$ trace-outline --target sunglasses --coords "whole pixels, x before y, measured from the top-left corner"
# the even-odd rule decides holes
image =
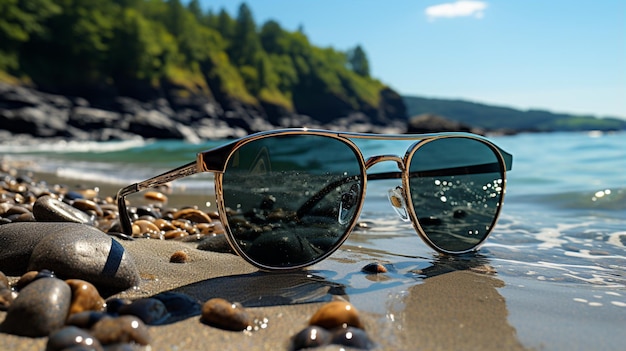
[[[401,184],[390,189],[387,194],[391,204],[402,220],[411,222],[422,240],[438,252],[446,254],[460,254],[476,250],[487,238],[494,227],[502,206],[506,182],[506,171],[511,169],[512,156],[481,136],[465,133],[445,133],[406,135],[384,135],[301,129],[287,129],[253,134],[216,148],[198,153],[195,161],[155,177],[120,189],[117,198],[122,232],[131,235],[132,225],[125,197],[131,194],[163,185],[174,180],[201,172],[214,172],[218,212],[226,233],[226,237],[233,250],[251,264],[263,270],[288,270],[301,268],[317,263],[330,255],[341,246],[357,223],[363,204],[368,180],[399,179]],[[396,155],[379,155],[365,158],[356,144],[362,140],[389,141],[407,141],[411,143],[403,157]],[[367,171],[381,162],[394,162],[398,170],[381,172]]]

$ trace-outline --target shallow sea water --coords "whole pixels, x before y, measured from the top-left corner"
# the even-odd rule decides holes
[[[510,326],[515,337],[526,348],[552,350],[622,349],[626,339],[622,334],[626,321],[626,134],[554,133],[494,137],[490,139],[514,156],[513,169],[508,175],[505,202],[495,231],[477,254],[453,258],[439,256],[420,240],[410,224],[400,221],[388,203],[386,191],[395,185],[392,180],[368,183],[367,195],[361,217],[363,227],[354,231],[342,248],[328,259],[309,269],[311,275],[342,286],[345,293],[354,304],[369,306],[369,312],[379,313],[386,328],[417,328],[413,322],[401,318],[409,308],[414,316],[421,317],[419,309],[426,311],[446,310],[451,300],[429,300],[435,306],[419,306],[420,294],[429,293],[429,281],[444,278],[452,272],[469,270],[480,274],[476,283],[486,286],[485,296],[497,297],[498,312],[468,311],[472,313],[502,313],[502,321]],[[0,144],[0,156],[11,161],[26,161],[37,171],[54,174],[70,183],[93,182],[115,187],[144,179],[193,160],[194,154],[220,143],[211,141],[200,146],[171,141],[133,141],[120,143],[89,143],[21,146]],[[212,192],[210,176],[201,181],[196,178],[174,183],[174,193]],[[365,275],[359,272],[363,265],[376,260],[387,267],[389,273],[382,275]],[[362,146],[365,154],[399,153],[398,149],[373,144]],[[452,279],[445,282],[441,295],[462,294],[463,285]],[[191,198],[183,195],[182,202]]]

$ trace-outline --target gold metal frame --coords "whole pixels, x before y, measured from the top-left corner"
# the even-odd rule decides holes
[[[256,133],[210,150],[198,153],[195,161],[147,180],[130,185],[119,190],[117,194],[118,209],[122,231],[126,234],[132,234],[132,225],[127,209],[125,197],[131,194],[163,185],[180,178],[203,172],[211,172],[215,174],[215,190],[219,215],[226,230],[226,237],[232,249],[253,266],[265,270],[293,270],[312,265],[330,256],[347,238],[357,223],[364,201],[368,180],[389,179],[401,179],[404,190],[403,195],[411,221],[420,238],[433,249],[443,254],[460,254],[477,250],[488,237],[492,231],[500,213],[506,190],[506,171],[512,168],[512,155],[499,148],[488,140],[480,136],[468,133],[397,134],[383,135],[377,134],[342,132],[301,128],[293,128]],[[261,139],[286,135],[315,135],[324,136],[340,140],[352,149],[358,157],[363,184],[361,197],[353,219],[345,233],[338,241],[335,246],[326,253],[313,261],[298,266],[288,267],[273,267],[264,265],[254,261],[237,245],[227,221],[226,210],[223,197],[222,177],[231,156],[243,145]],[[408,166],[416,152],[428,143],[443,138],[467,138],[476,140],[488,146],[498,158],[498,168],[502,175],[502,193],[488,233],[477,245],[465,251],[453,252],[440,248],[430,240],[418,220],[410,194]],[[407,150],[403,157],[396,155],[383,155],[373,156],[365,160],[361,151],[351,139],[398,140],[415,141]],[[367,170],[376,164],[388,161],[396,162],[400,172],[391,172],[367,174]],[[459,170],[453,168],[436,171],[437,175],[456,174]]]

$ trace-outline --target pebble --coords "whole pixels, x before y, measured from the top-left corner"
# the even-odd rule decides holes
[[[163,203],[167,203],[168,199],[168,197],[162,193],[161,192],[153,191],[146,191],[144,194],[144,198],[150,200],[159,202]]]
[[[138,318],[134,316],[126,315],[113,318],[114,317],[106,317],[94,324],[90,333],[104,345],[123,343],[129,343],[133,342],[142,345],[148,345],[150,342],[150,338],[149,331],[145,324]]]
[[[6,287],[0,287],[0,311],[6,311],[11,305],[13,301],[16,297],[16,292],[12,291],[10,288]]]
[[[152,325],[157,325],[161,323],[169,317],[169,314],[165,305],[162,301],[154,298],[144,298],[133,301],[129,304],[126,304],[119,307],[118,312],[121,315],[132,315],[137,317],[142,320],[145,324]]]
[[[170,263],[186,263],[189,259],[189,258],[188,254],[184,251],[183,251],[180,250],[173,253],[170,258]]]
[[[331,343],[354,348],[363,349],[369,349],[373,347],[374,343],[370,339],[367,334],[363,329],[352,327],[348,327],[346,328],[338,328],[333,330]]]
[[[378,273],[387,273],[387,268],[383,265],[379,263],[370,263],[368,264],[362,268],[362,272],[375,274]]]
[[[64,328],[54,332],[49,336],[46,346],[46,351],[82,350],[103,351],[103,347],[97,339],[85,330],[79,328],[75,326],[66,326]]]
[[[331,333],[327,330],[321,327],[317,326],[309,326],[298,333],[294,336],[293,341],[293,349],[298,350],[319,347],[327,345],[331,343],[332,337]]]
[[[38,279],[43,278],[54,278],[56,277],[53,272],[44,269],[40,271],[29,271],[22,275],[16,283],[15,287],[18,291],[22,289],[29,284]]]
[[[21,336],[38,337],[46,336],[63,326],[67,317],[71,300],[71,291],[69,286],[62,280],[55,278],[43,278],[32,282],[22,289],[17,297],[13,302],[8,309],[5,319],[0,327],[0,331]]]
[[[238,331],[245,330],[252,327],[254,323],[254,319],[240,304],[233,303],[221,298],[214,298],[205,302],[202,307],[201,314],[201,321],[209,325],[227,330]]]
[[[208,214],[204,213],[204,212],[197,209],[192,208],[183,209],[178,211],[173,214],[173,219],[177,220],[178,219],[185,219],[197,223],[211,223],[212,221]]]
[[[8,288],[10,287],[8,278],[7,277],[1,270],[0,273],[0,288]]]
[[[358,328],[363,329],[363,326],[360,320],[358,312],[354,306],[348,302],[344,301],[332,301],[322,306],[311,318],[308,325],[316,325],[327,329],[331,329],[348,326],[352,326]]]
[[[227,239],[225,235],[211,235],[203,238],[198,244],[197,249],[201,250],[217,252],[226,253],[234,253],[234,252]]]
[[[116,240],[94,227],[81,224],[67,223],[18,223],[5,225],[0,228],[20,225],[26,229],[36,232],[49,232],[34,248],[28,266],[29,270],[51,269],[59,276],[85,280],[109,292],[119,292],[137,285],[140,280],[138,271],[132,258]]]
[[[38,222],[70,222],[88,224],[93,224],[94,222],[91,216],[82,211],[52,197],[46,195],[37,199],[33,206],[33,214]]]
[[[69,315],[86,311],[102,311],[105,307],[105,302],[94,285],[86,281],[78,279],[69,279],[65,281],[70,287],[72,291],[72,300],[69,311]]]
[[[103,318],[111,317],[104,312],[90,311],[85,311],[83,312],[76,313],[69,316],[66,321],[66,325],[70,325],[85,329],[89,329],[96,323]]]

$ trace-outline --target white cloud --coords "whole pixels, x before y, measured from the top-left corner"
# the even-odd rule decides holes
[[[426,8],[425,12],[429,19],[430,20],[434,20],[437,18],[444,18],[465,17],[472,16],[479,19],[483,17],[483,12],[488,6],[486,2],[469,0],[459,0],[452,3],[447,3],[431,6]]]

